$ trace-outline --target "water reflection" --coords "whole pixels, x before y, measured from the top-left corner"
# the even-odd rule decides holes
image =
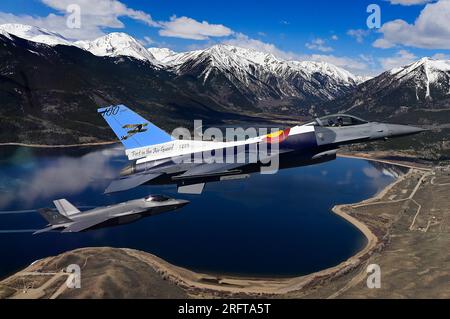
[[[119,159],[120,163],[124,162],[122,158],[123,151],[120,147],[96,150],[78,157],[63,156],[52,158],[41,157],[39,162],[35,162],[32,153],[23,152],[21,147],[10,157],[7,169],[13,166],[13,173],[8,177],[7,171],[0,182],[2,186],[3,193],[0,199],[0,209],[17,202],[21,202],[26,208],[34,203],[37,199],[48,198],[56,198],[64,194],[73,194],[80,193],[88,187],[95,190],[100,190],[104,189],[106,180],[110,179],[116,176],[116,170],[111,162],[111,159]]]

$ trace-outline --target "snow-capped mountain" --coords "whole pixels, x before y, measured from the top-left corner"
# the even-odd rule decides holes
[[[153,48],[147,49],[153,53],[158,60],[170,66],[178,66],[186,62],[204,57],[211,58],[212,63],[211,67],[220,67],[224,68],[233,67],[239,67],[247,71],[255,65],[260,66],[273,73],[290,71],[301,72],[310,77],[316,73],[321,73],[341,81],[349,84],[358,83],[364,78],[356,76],[345,70],[328,63],[323,62],[301,61],[288,61],[277,59],[274,55],[253,50],[229,45],[216,45],[208,49],[179,53],[174,52],[168,49]]]
[[[0,25],[2,33],[11,34],[35,42],[43,43],[51,46],[62,45],[74,46],[89,52],[97,56],[119,57],[126,56],[142,61],[146,61],[157,68],[174,76],[177,80],[178,85],[198,88],[201,94],[206,94],[212,97],[227,108],[238,110],[244,108],[249,108],[259,112],[278,108],[286,111],[302,109],[302,113],[312,112],[314,106],[352,92],[362,82],[360,78],[341,68],[325,62],[297,61],[288,61],[280,59],[271,54],[229,45],[216,45],[206,49],[177,53],[166,48],[154,48],[146,49],[139,41],[124,33],[112,33],[91,41],[72,41],[54,32],[35,27],[17,24]]]
[[[0,31],[4,34],[11,34],[24,39],[35,42],[42,43],[53,46],[58,44],[65,45],[72,45],[72,42],[61,35],[55,32],[50,31],[45,29],[33,26],[20,24],[2,24],[0,27]]]
[[[177,53],[167,48],[159,48],[153,47],[155,48],[149,48],[147,49],[155,58],[157,60],[164,63],[165,59],[176,54]]]
[[[11,40],[11,37],[9,33],[1,29],[0,30],[0,35],[2,35]]]
[[[295,61],[287,61],[276,58],[274,55],[229,45],[216,45],[207,49],[180,53],[176,53],[165,49],[149,49],[160,62],[179,76],[200,79],[207,88],[217,93],[237,91],[246,95],[254,103],[266,103],[273,99],[294,99],[304,106],[331,100],[352,90],[360,83],[361,79],[345,70],[325,62]]]
[[[378,76],[360,85],[356,91],[344,97],[333,101],[332,105],[323,106],[331,111],[342,110],[346,110],[362,116],[371,116],[374,118],[394,116],[400,116],[403,114],[411,114],[420,110],[433,109],[437,110],[450,109],[450,60],[436,60],[429,58],[423,58],[408,65],[385,72]],[[438,114],[434,111],[434,115]]]
[[[73,44],[83,49],[88,51],[97,56],[109,56],[113,57],[122,56],[129,56],[141,60],[153,62],[156,61],[152,53],[141,45],[137,40],[125,33],[115,32],[96,39],[92,41],[78,41]]]
[[[394,69],[389,72],[393,79],[401,83],[409,83],[415,86],[415,96],[416,100],[433,99],[433,96],[440,97],[450,95],[450,60],[434,60],[426,57],[404,67]]]
[[[274,99],[295,99],[306,106],[326,100],[331,100],[353,89],[361,82],[360,78],[343,69],[325,62],[293,61],[281,60],[270,54],[228,45],[216,45],[208,49],[179,53],[174,52],[166,48],[153,48],[147,49],[134,38],[124,33],[112,33],[91,41],[72,41],[55,32],[36,27],[17,24],[5,24],[0,26],[1,31],[29,40],[53,46],[58,44],[75,46],[99,56],[108,56],[112,57],[127,56],[143,61],[148,61],[152,64],[174,73],[178,76],[195,77],[210,89],[219,94],[224,90],[231,94],[235,92],[239,92],[247,97],[251,103],[264,103]]]
[[[274,55],[253,50],[229,45],[216,45],[208,49],[179,53],[163,48],[149,48],[148,50],[160,61],[171,66],[176,66],[188,61],[195,59],[202,55],[209,55],[216,64],[216,66],[221,66],[225,68],[231,64],[240,65],[247,70],[250,64],[255,64],[263,67],[272,72],[286,71],[286,69],[294,69],[295,71],[302,72],[310,76],[315,73],[322,73],[348,83],[357,83],[368,79],[363,77],[358,77],[343,69],[335,66],[329,63],[322,62],[302,61],[288,61],[277,59]]]
[[[10,34],[34,42],[41,43],[52,46],[61,45],[75,46],[88,51],[97,56],[109,56],[113,57],[124,56],[129,56],[141,60],[153,62],[157,62],[151,53],[132,37],[124,33],[112,33],[91,41],[72,41],[55,32],[50,31],[42,28],[27,25],[17,24],[4,24],[0,26],[0,31],[4,35]]]

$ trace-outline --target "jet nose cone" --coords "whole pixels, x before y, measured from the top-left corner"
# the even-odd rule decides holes
[[[388,126],[389,136],[397,137],[400,136],[405,136],[417,134],[425,131],[427,130],[417,127],[405,125],[389,124],[386,126]]]

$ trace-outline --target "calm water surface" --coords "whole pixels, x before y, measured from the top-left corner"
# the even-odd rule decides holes
[[[349,257],[365,245],[365,237],[349,223],[331,213],[330,209],[337,203],[352,203],[370,197],[391,182],[400,172],[397,167],[373,163],[363,160],[341,158],[333,162],[281,171],[276,175],[254,175],[248,180],[208,184],[202,196],[177,195],[175,186],[146,186],[116,195],[102,195],[110,177],[114,176],[127,162],[120,147],[61,149],[41,149],[7,146],[0,149],[0,278],[38,259],[80,247],[105,246],[133,248],[153,253],[174,264],[202,272],[268,276],[286,276],[306,274],[336,265]],[[66,198],[77,206],[95,206],[111,204],[144,196],[151,193],[162,193],[175,197],[191,200],[191,204],[179,211],[143,219],[133,224],[76,234],[50,233],[32,236],[33,230],[45,227],[46,223],[37,212],[21,212],[25,210],[52,206],[52,199]]]

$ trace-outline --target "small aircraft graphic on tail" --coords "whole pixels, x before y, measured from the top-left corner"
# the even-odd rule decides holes
[[[142,133],[147,131],[146,127],[148,126],[148,123],[145,123],[141,124],[127,124],[122,126],[122,128],[127,129],[127,135],[122,136],[121,139],[122,141],[127,139],[138,133]]]

